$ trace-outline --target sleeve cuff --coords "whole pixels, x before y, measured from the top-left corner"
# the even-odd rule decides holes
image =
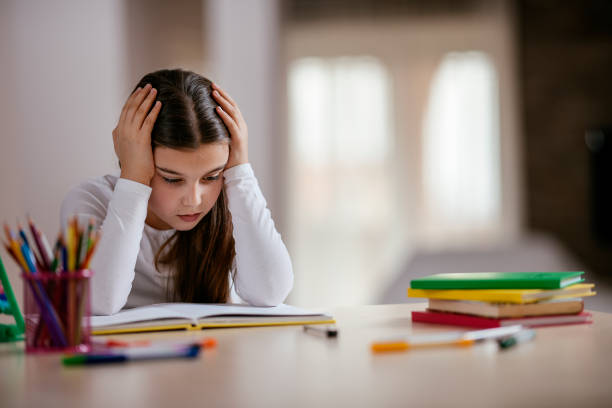
[[[152,189],[151,187],[135,181],[122,178],[118,178],[114,191],[122,193],[134,194],[140,197],[144,198],[148,200],[151,194]]]
[[[224,179],[226,184],[234,180],[246,177],[254,177],[254,173],[252,167],[250,163],[244,163],[246,164],[241,164],[230,168],[224,171]]]

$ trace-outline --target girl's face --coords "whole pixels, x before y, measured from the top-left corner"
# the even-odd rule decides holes
[[[156,229],[173,229],[184,231],[194,228],[215,204],[223,186],[223,170],[228,160],[230,146],[226,143],[201,144],[196,150],[179,150],[159,146],[154,149],[154,160],[156,171],[151,183],[152,191],[148,204],[146,223]]]

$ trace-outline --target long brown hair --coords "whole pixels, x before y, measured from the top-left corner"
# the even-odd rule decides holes
[[[225,188],[223,188],[214,206],[193,229],[186,231],[176,231],[160,248],[155,257],[155,263],[157,270],[161,264],[169,266],[173,272],[169,278],[167,294],[169,300],[174,301],[201,303],[225,303],[229,297],[229,274],[236,274],[232,268],[235,252],[231,215],[228,208]],[[136,87],[150,84],[157,89],[157,99],[162,102],[162,108],[158,116],[151,134],[152,147],[161,146],[177,149],[197,149],[201,144],[218,143],[229,143],[230,139],[229,132],[215,110],[218,105],[212,97],[212,85],[209,80],[193,72],[177,69],[175,70],[161,70],[148,74],[141,79]]]

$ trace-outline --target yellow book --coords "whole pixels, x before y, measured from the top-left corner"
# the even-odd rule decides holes
[[[595,295],[596,293],[591,290],[595,284],[575,284],[562,289],[549,290],[535,289],[494,289],[442,290],[408,289],[408,297],[436,299],[457,300],[468,300],[501,303],[531,303],[547,299],[575,298]]]
[[[91,316],[91,333],[95,335],[176,330],[201,330],[207,328],[247,327],[316,324],[331,324],[336,322],[330,315],[306,310],[292,306],[283,304],[273,307],[252,307],[247,305],[231,304],[201,304],[179,303],[165,303],[123,310],[113,316]]]

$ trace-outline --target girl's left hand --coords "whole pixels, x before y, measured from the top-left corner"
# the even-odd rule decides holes
[[[242,164],[248,163],[248,131],[246,123],[235,101],[224,91],[217,85],[213,83],[213,97],[219,104],[216,110],[230,132],[231,137],[229,157],[226,169]]]

